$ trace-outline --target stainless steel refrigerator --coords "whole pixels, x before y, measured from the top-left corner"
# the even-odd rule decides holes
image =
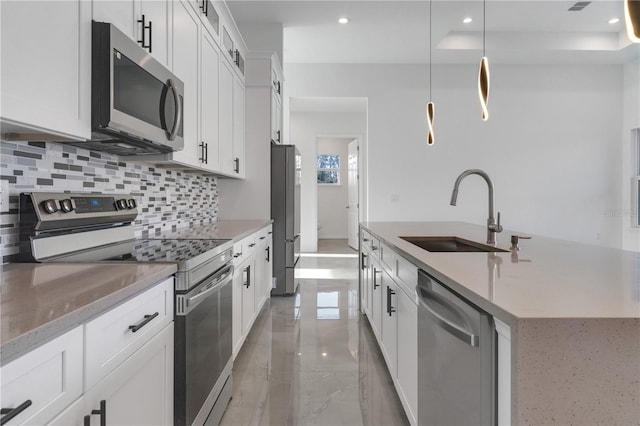
[[[276,282],[271,295],[293,295],[297,290],[297,284],[294,271],[300,255],[300,191],[301,157],[299,152],[294,145],[279,145],[273,144],[271,151],[271,214],[273,221],[273,271]]]

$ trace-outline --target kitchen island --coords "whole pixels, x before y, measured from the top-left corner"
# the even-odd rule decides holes
[[[510,237],[519,233],[507,231],[497,235],[497,246],[506,252],[428,252],[401,238],[423,236],[457,237],[481,243],[486,240],[486,227],[450,222],[371,222],[361,224],[362,228],[402,258],[431,275],[492,316],[507,329],[507,338],[498,341],[499,422],[514,424],[638,424],[640,420],[640,253],[612,249],[535,236],[530,240],[520,240],[520,251],[510,251]],[[505,363],[509,373],[504,375]]]

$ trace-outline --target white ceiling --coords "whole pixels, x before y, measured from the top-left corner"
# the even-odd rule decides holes
[[[340,1],[318,0],[226,0],[233,15],[240,25],[255,23],[283,24],[284,32],[284,63],[428,63],[429,2],[422,0],[348,0]],[[567,11],[576,1],[554,0],[492,0],[486,2],[486,53],[493,63],[623,63],[640,55],[640,44],[630,44],[625,33],[622,0],[596,0],[579,12]],[[483,22],[483,1],[441,0],[432,2],[432,63],[476,63],[481,55]],[[345,15],[352,21],[346,25],[338,24],[337,18]],[[613,16],[621,19],[616,25],[607,23]],[[468,16],[473,18],[472,24],[463,24],[462,19]]]

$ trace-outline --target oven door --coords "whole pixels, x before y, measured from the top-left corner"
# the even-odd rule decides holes
[[[175,425],[184,425],[203,424],[226,380],[222,374],[232,357],[232,286],[233,266],[229,265],[220,270],[193,289],[184,294],[177,294],[176,299],[175,342],[175,384],[174,407]]]

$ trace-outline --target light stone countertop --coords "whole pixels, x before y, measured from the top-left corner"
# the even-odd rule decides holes
[[[173,275],[176,271],[176,265],[172,263],[114,263],[104,262],[99,264],[47,263],[17,263],[2,265],[0,289],[0,364],[5,364],[43,343],[56,337],[118,304],[132,296]]]
[[[510,329],[510,371],[506,390],[501,390],[511,399],[510,424],[525,425],[640,425],[640,290],[640,253],[600,247],[536,236],[529,240],[520,240],[520,252],[474,253],[438,253],[425,251],[398,237],[405,236],[454,236],[481,243],[486,242],[486,226],[449,222],[380,222],[360,224],[410,261],[446,284],[464,297],[509,325]],[[506,230],[497,235],[497,248],[510,249],[510,236],[517,233]],[[498,391],[506,383],[499,378]],[[498,357],[498,365],[505,363]]]
[[[34,348],[52,339],[136,294],[172,275],[177,271],[176,264],[157,262],[151,263],[101,262],[76,264],[70,263],[15,263],[2,265],[0,289],[0,365],[5,364]],[[236,221],[220,221],[213,224],[167,231],[147,238],[178,239],[228,239],[237,241],[271,224],[272,220],[240,220]]]
[[[452,253],[428,252],[400,238],[402,236],[455,236],[484,244],[486,240],[486,227],[458,222],[369,222],[361,225],[404,255],[415,264],[444,282],[482,308],[508,323],[512,323],[518,319],[585,318],[640,318],[640,253],[583,244],[537,236],[529,240],[519,240],[520,252],[472,253],[456,252]],[[506,229],[497,235],[497,247],[506,250],[510,248],[510,238],[512,234],[523,235]]]
[[[166,231],[156,234],[148,238],[179,239],[228,239],[237,241],[271,224],[273,220],[261,220],[233,220],[219,221],[211,224],[181,228],[171,231]]]

